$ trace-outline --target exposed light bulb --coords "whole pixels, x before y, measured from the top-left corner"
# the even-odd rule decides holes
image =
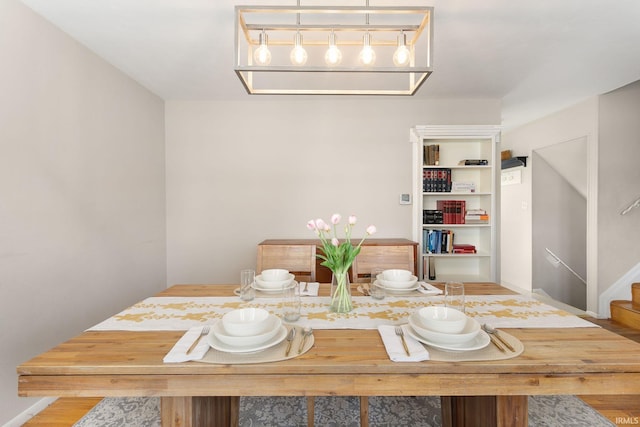
[[[290,57],[291,62],[295,65],[304,65],[306,62],[308,57],[306,52],[305,49],[300,46],[295,46],[292,50]]]
[[[327,65],[331,66],[335,66],[340,64],[342,60],[342,54],[337,46],[335,33],[332,31],[329,37],[329,47],[325,54],[325,61]]]
[[[376,55],[371,46],[365,46],[362,50],[359,55],[359,62],[363,65],[373,65],[375,62]]]
[[[361,65],[368,66],[373,65],[375,62],[376,56],[375,52],[371,46],[371,38],[368,32],[364,35],[363,42],[363,48],[358,56],[358,60]]]
[[[298,32],[297,32],[294,39],[294,47],[290,54],[290,59],[292,64],[303,66],[307,61],[308,56],[306,51],[302,45],[302,35]]]
[[[410,52],[406,45],[406,35],[402,32],[398,37],[398,46],[393,56],[393,61],[396,66],[400,67],[407,66],[410,61]]]
[[[268,48],[268,36],[263,30],[259,37],[260,46],[255,50],[253,57],[256,64],[259,65],[266,66],[270,64],[271,60],[271,53]]]

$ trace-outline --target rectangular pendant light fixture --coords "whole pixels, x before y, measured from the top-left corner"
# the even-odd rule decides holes
[[[295,6],[235,6],[235,71],[249,94],[328,95],[413,95],[432,72],[433,7],[369,7],[368,2],[363,7],[341,6]]]

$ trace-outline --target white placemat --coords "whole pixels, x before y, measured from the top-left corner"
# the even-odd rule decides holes
[[[400,339],[394,332],[394,327],[386,325],[378,328],[381,337],[388,355],[391,360],[397,362],[416,362],[427,360],[454,362],[469,361],[501,360],[513,358],[519,356],[524,350],[524,345],[519,339],[503,331],[499,331],[502,338],[512,346],[513,351],[503,346],[504,351],[500,350],[496,345],[491,342],[485,347],[480,349],[467,351],[450,351],[424,344],[420,342],[412,336],[410,325],[401,325],[405,332],[405,338],[411,355],[407,356],[404,352]]]
[[[286,348],[289,343],[285,340],[274,346],[260,351],[248,353],[229,353],[210,348],[204,357],[197,362],[219,364],[243,364],[266,363],[281,361],[290,359],[301,356],[307,352],[313,347],[315,340],[313,334],[308,336],[300,352],[298,350],[302,342],[303,337],[301,332],[301,328],[297,328],[297,333],[293,341],[288,356],[286,353]],[[286,326],[289,331],[292,326]]]

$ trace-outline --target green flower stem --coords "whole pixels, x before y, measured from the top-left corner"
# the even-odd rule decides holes
[[[348,272],[344,271],[345,272],[335,272],[333,273],[336,279],[337,285],[332,296],[331,305],[331,310],[337,313],[347,313],[354,309],[347,279]]]
[[[375,226],[371,225],[366,229],[366,233],[355,247],[351,243],[352,230],[357,220],[354,215],[349,216],[348,223],[344,226],[345,238],[341,243],[338,237],[338,225],[341,219],[340,215],[336,213],[331,218],[331,226],[321,219],[307,221],[307,228],[314,231],[322,243],[319,253],[316,253],[316,257],[322,260],[321,265],[331,270],[335,277],[336,286],[332,285],[332,292],[330,309],[335,312],[344,313],[351,311],[353,307],[349,288],[347,272],[357,256],[366,237],[376,232]]]

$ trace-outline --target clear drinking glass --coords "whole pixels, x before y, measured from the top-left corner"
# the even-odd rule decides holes
[[[252,269],[245,269],[241,270],[240,287],[240,298],[245,301],[252,301],[255,297],[255,290],[253,286],[255,278],[255,271]]]
[[[447,282],[445,285],[445,294],[444,299],[446,307],[450,307],[458,310],[464,313],[465,311],[465,299],[464,284],[460,282]]]
[[[282,318],[288,322],[295,322],[301,317],[301,304],[300,285],[295,281],[293,281],[289,284],[283,285],[282,294]]]
[[[372,298],[381,300],[385,298],[386,292],[384,287],[381,282],[377,281],[377,276],[385,270],[381,268],[372,268],[371,273],[370,294]]]

